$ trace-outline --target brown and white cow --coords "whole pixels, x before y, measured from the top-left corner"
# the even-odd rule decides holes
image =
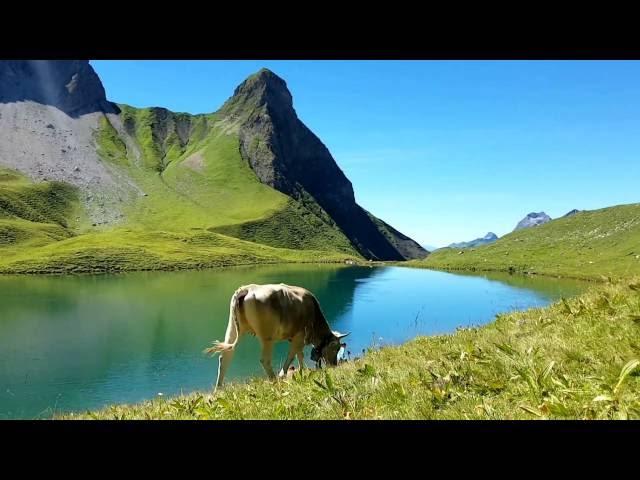
[[[322,358],[327,364],[334,366],[339,362],[337,356],[341,347],[346,346],[339,341],[347,335],[332,331],[322,312],[318,301],[313,294],[304,288],[282,284],[273,284],[261,285],[251,284],[238,288],[231,298],[229,319],[224,342],[217,341],[203,352],[213,355],[220,352],[218,375],[216,387],[221,386],[239,340],[243,334],[248,333],[255,335],[261,343],[262,349],[260,361],[267,375],[273,380],[276,376],[272,367],[272,351],[274,342],[286,340],[290,342],[289,352],[281,373],[286,372],[297,355],[300,370],[304,365],[303,348],[307,345],[313,345],[311,359],[319,363]]]

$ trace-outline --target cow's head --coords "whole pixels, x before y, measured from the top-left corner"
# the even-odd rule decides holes
[[[333,331],[322,343],[312,349],[311,355],[311,359],[316,362],[319,363],[322,358],[328,365],[334,366],[337,365],[338,361],[337,355],[341,348],[347,345],[340,340],[350,334],[350,332],[345,334],[335,331]]]

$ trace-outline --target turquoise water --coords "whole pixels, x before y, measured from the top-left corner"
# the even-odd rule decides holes
[[[575,295],[585,289],[584,284],[576,281],[519,277],[506,275],[463,275],[400,267],[360,267],[291,265],[232,268],[206,271],[135,273],[116,275],[54,277],[0,276],[0,418],[46,418],[55,413],[93,409],[114,403],[131,403],[154,397],[211,388],[217,372],[217,360],[204,357],[201,352],[212,340],[223,339],[228,319],[229,299],[236,288],[247,283],[283,283],[302,286],[315,293],[333,329],[353,333],[345,339],[352,358],[373,345],[401,343],[415,336],[452,332],[459,326],[479,325],[491,321],[497,313],[545,305],[561,296]],[[265,375],[258,360],[259,347],[256,337],[246,336],[241,340],[228,374],[229,382]],[[274,350],[274,367],[279,366],[286,356],[287,344],[283,342]],[[312,365],[307,352],[307,364]]]

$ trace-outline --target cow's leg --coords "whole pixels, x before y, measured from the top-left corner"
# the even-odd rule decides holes
[[[291,344],[290,347],[287,357],[281,371],[280,370],[279,376],[285,376],[289,368],[295,357],[297,352],[294,348],[293,344]]]
[[[297,356],[299,366],[299,370],[301,370],[306,367],[305,366],[304,359],[304,355],[303,350],[299,350],[301,351],[298,351]]]
[[[298,335],[291,340],[288,355],[281,372],[282,375],[285,375],[294,359],[296,355],[301,353],[304,346],[304,338],[302,335]]]
[[[231,362],[234,355],[234,350],[229,350],[220,353],[219,359],[218,378],[217,377],[216,387],[220,387],[223,383],[226,372]]]
[[[270,379],[275,379],[276,377],[272,367],[272,361],[273,341],[269,340],[264,340],[260,343],[262,344],[262,352],[261,356],[260,361],[266,373]]]

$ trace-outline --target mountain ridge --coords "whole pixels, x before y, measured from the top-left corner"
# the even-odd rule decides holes
[[[238,126],[242,157],[247,160],[262,182],[307,205],[309,196],[325,210],[361,254],[368,258],[383,260],[400,260],[427,255],[425,251],[412,239],[410,248],[407,243],[407,237],[379,222],[372,220],[371,215],[356,203],[352,184],[337,164],[324,144],[297,116],[286,82],[268,69],[262,69],[238,86],[233,95],[220,109],[219,113]]]
[[[498,240],[498,236],[492,232],[488,232],[485,236],[481,237],[475,239],[470,241],[464,242],[451,243],[447,248],[456,248],[460,249],[469,248],[476,246],[488,244]]]

